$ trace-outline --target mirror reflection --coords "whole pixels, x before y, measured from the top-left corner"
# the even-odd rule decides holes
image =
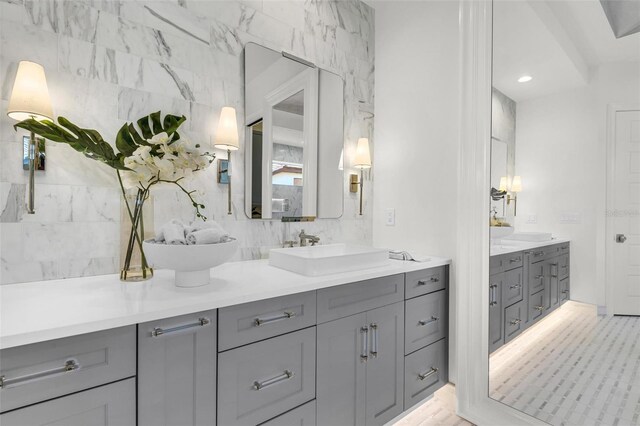
[[[252,219],[280,219],[286,217],[303,217],[336,218],[342,216],[343,204],[343,171],[338,167],[343,147],[343,83],[340,77],[293,56],[250,43],[245,47],[245,98],[247,135],[246,154],[246,201],[245,212]]]
[[[490,194],[489,366],[489,397],[553,425],[640,425],[639,361],[640,355],[640,160],[640,8],[639,3],[587,0],[542,2],[494,1],[491,183]]]

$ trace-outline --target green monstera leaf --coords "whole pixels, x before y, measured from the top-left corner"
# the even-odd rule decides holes
[[[130,156],[140,145],[149,145],[147,140],[158,134],[165,132],[169,136],[171,140],[179,140],[179,135],[176,130],[187,120],[185,116],[166,115],[161,121],[161,112],[157,111],[147,116],[140,118],[137,122],[139,131],[133,123],[125,123],[119,131],[116,137],[116,146],[120,152],[126,156]]]
[[[117,170],[128,170],[124,165],[124,158],[131,155],[140,145],[150,145],[147,141],[157,134],[165,132],[174,140],[180,139],[177,130],[186,120],[185,116],[166,115],[162,121],[161,112],[158,111],[137,120],[138,129],[133,123],[125,123],[119,131],[116,137],[116,146],[119,152],[115,153],[113,149],[96,130],[81,128],[63,117],[58,117],[58,123],[48,120],[38,121],[32,118],[27,119],[15,124],[13,128],[22,128],[51,141],[67,144],[87,157],[104,163]]]
[[[119,153],[115,153],[112,147],[102,137],[96,130],[80,128],[63,117],[58,117],[58,124],[50,120],[38,121],[32,118],[24,120],[14,125],[14,128],[22,128],[51,141],[67,144],[77,151],[90,158],[104,163],[115,169],[122,170],[128,170],[123,164],[123,155]]]

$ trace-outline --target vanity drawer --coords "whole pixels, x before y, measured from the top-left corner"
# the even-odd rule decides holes
[[[437,341],[447,336],[448,327],[447,308],[447,293],[445,289],[440,291],[405,301],[405,355]]]
[[[524,303],[521,301],[505,309],[504,322],[504,338],[506,343],[513,339],[523,331],[526,320],[526,313]]]
[[[136,409],[135,378],[125,380],[87,390],[63,397],[36,404],[0,415],[0,425],[5,426],[105,426],[136,426]]]
[[[316,291],[275,298],[219,309],[218,320],[218,351],[222,351],[311,326],[316,325]]]
[[[261,426],[316,426],[316,401],[314,400],[307,403],[260,425]]]
[[[446,288],[448,280],[448,270],[447,266],[436,267],[420,271],[411,272],[406,274],[405,283],[405,294],[407,299],[441,290]]]
[[[502,287],[502,301],[504,307],[509,306],[522,300],[523,300],[523,268],[518,268],[506,272],[505,275]]]
[[[136,326],[125,327],[11,348],[0,350],[0,374],[3,379],[3,385],[0,389],[0,408],[3,412],[132,376],[136,375]]]
[[[417,403],[428,397],[448,382],[447,347],[447,339],[443,339],[405,357],[405,367],[404,372],[405,376],[404,387],[404,410],[408,409]]]
[[[524,258],[523,252],[516,252],[507,254],[491,256],[490,259],[490,275],[492,275],[515,268],[522,267]]]
[[[529,321],[533,321],[537,319],[542,316],[545,310],[544,306],[545,302],[544,291],[541,291],[533,295],[529,296],[528,311],[529,309]]]
[[[558,276],[560,280],[561,280],[569,276],[570,270],[570,263],[569,254],[565,254],[560,256],[558,262]]]
[[[567,277],[565,278],[560,280],[559,283],[559,299],[561,303],[562,303],[570,299],[570,279],[571,278]]]
[[[218,425],[255,425],[273,418],[315,398],[316,340],[316,327],[311,328],[276,337],[224,352],[218,355]]]
[[[531,264],[529,268],[529,277],[528,281],[529,289],[529,294],[532,295],[544,289],[546,285],[548,264],[547,262],[542,261]]]
[[[317,291],[317,322],[322,323],[356,314],[404,300],[404,274],[399,274],[323,289]]]

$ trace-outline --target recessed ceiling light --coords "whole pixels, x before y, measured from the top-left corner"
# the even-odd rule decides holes
[[[519,83],[523,83],[528,82],[532,80],[532,77],[528,75],[524,75],[517,80]]]

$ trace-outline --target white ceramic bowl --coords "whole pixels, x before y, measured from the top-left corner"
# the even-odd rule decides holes
[[[238,247],[238,242],[235,238],[228,242],[215,244],[191,245],[177,245],[159,244],[149,240],[143,241],[143,249],[150,267],[161,269],[175,269],[175,285],[181,287],[194,287],[209,284],[210,276],[210,269],[226,262],[234,255]]]

